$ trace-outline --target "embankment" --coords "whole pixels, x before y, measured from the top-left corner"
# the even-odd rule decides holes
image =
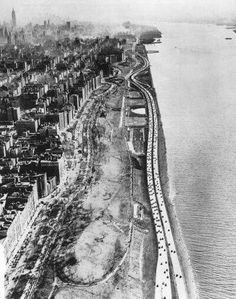
[[[163,195],[165,200],[168,213],[177,250],[178,254],[185,278],[187,289],[189,294],[189,298],[194,299],[199,298],[197,285],[196,282],[191,264],[190,258],[184,240],[181,229],[180,224],[178,220],[174,202],[170,195],[170,186],[168,174],[167,152],[164,132],[162,124],[161,115],[154,86],[150,68],[148,74],[151,80],[147,80],[151,83],[152,90],[152,94],[156,102],[157,109],[158,113],[158,124],[159,132],[158,136],[159,140],[158,145],[159,169],[160,173],[160,178]],[[148,58],[146,50],[146,57]]]

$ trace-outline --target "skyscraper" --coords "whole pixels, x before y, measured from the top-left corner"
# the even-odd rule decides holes
[[[67,21],[66,24],[66,29],[69,30],[71,29],[71,22]]]
[[[12,25],[14,29],[16,26],[16,16],[15,11],[16,10],[12,9]]]

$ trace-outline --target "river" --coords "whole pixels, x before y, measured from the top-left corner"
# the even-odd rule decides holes
[[[157,94],[166,141],[169,180],[171,198],[175,204],[177,215],[199,289],[200,299],[236,299],[236,293],[236,34],[222,26],[191,24],[176,24],[160,23],[157,28],[163,33],[162,44],[148,45],[146,50],[159,50],[159,53],[149,54],[152,75]],[[232,36],[232,40],[226,39]]]

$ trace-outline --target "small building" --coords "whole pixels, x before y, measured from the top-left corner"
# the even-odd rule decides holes
[[[144,215],[144,211],[142,206],[138,203],[134,203],[133,206],[133,217],[136,219],[143,220]]]

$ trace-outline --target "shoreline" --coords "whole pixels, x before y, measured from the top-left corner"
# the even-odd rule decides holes
[[[189,254],[184,239],[179,221],[177,215],[175,204],[170,197],[170,188],[168,172],[167,150],[166,146],[165,137],[161,117],[157,96],[154,84],[150,67],[148,72],[148,76],[150,77],[152,92],[153,96],[156,101],[156,105],[158,113],[158,122],[159,132],[158,136],[159,140],[158,145],[158,159],[160,174],[160,178],[161,186],[163,194],[166,204],[167,211],[169,216],[172,232],[174,237],[174,241],[177,249],[181,265],[185,278],[187,290],[191,299],[199,299],[199,293],[196,280],[191,263]],[[148,52],[146,46],[144,46],[146,56],[149,61]]]

